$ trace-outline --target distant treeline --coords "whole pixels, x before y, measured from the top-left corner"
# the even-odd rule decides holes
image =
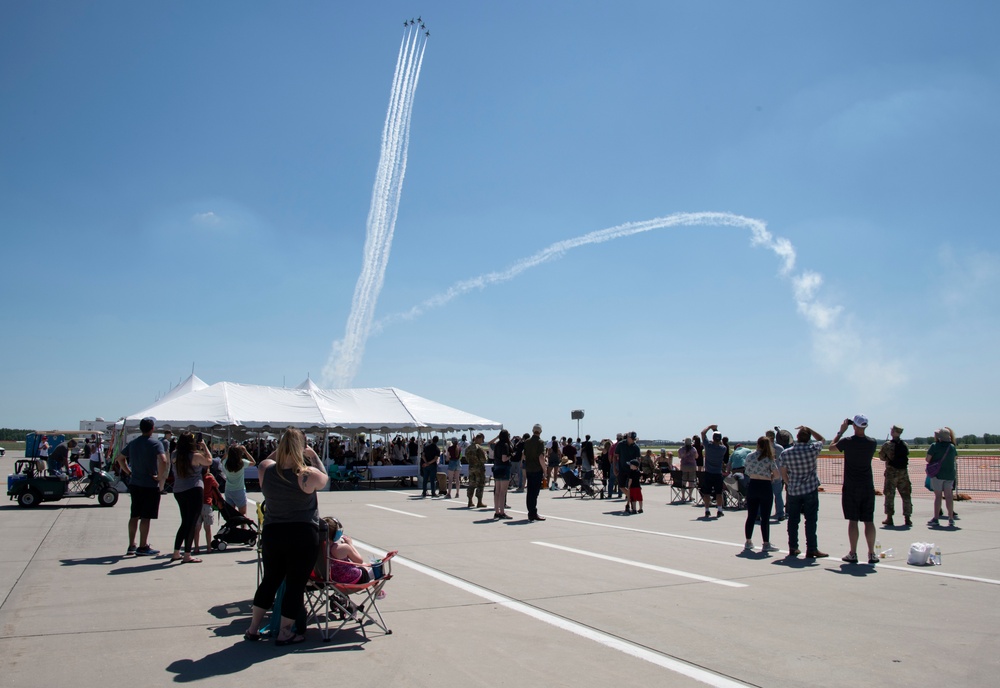
[[[985,433],[983,436],[969,435],[958,437],[956,435],[956,443],[960,445],[987,445],[1000,444],[1000,434],[995,434]],[[915,437],[912,442],[919,445],[926,444],[930,444],[934,441],[933,437]]]
[[[958,445],[996,445],[1000,444],[1000,434],[985,433],[981,436],[971,434],[955,438]],[[636,443],[645,447],[677,446],[682,443],[674,440],[640,440]],[[917,445],[931,445],[934,441],[934,437],[915,437],[909,440],[905,440],[910,444]],[[752,446],[755,441],[751,440],[749,441],[742,441],[743,445]],[[730,440],[730,446],[734,446],[740,440]]]
[[[28,433],[34,430],[18,429],[0,428],[0,441],[24,441]]]

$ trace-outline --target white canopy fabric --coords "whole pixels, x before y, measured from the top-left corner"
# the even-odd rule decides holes
[[[159,399],[159,402],[163,402],[191,392],[201,390],[207,388],[209,385],[194,374],[193,372],[188,378],[172,389]]]
[[[501,424],[392,387],[360,389],[293,389],[221,382],[180,395],[169,395],[153,405],[124,418],[127,429],[137,427],[141,417],[155,417],[158,429],[204,429],[237,428],[259,431],[277,431],[291,424],[307,432],[323,430],[384,433],[397,432],[476,430],[500,430]]]

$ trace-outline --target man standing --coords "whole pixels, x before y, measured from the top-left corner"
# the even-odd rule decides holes
[[[771,442],[776,466],[780,469],[782,464],[782,455],[785,449],[792,445],[790,433],[786,430],[782,430],[776,435],[775,430],[768,430],[765,434]],[[772,480],[772,491],[774,496],[775,514],[775,518],[780,522],[786,518],[786,510],[783,496],[784,486],[784,480],[780,477]]]
[[[702,493],[705,510],[705,518],[710,518],[710,500],[714,495],[716,503],[716,518],[724,517],[723,508],[724,493],[723,480],[723,472],[726,466],[725,459],[728,449],[722,443],[722,436],[716,424],[712,424],[703,429],[700,434],[704,448],[704,470]],[[706,435],[709,429],[714,430],[710,444]]]
[[[422,487],[422,498],[427,497],[428,485],[430,488],[432,497],[437,497],[437,468],[441,452],[438,446],[439,439],[438,436],[434,436],[429,444],[424,447],[421,463]]]
[[[540,437],[542,430],[541,424],[534,424],[532,431],[532,436],[524,441],[523,460],[527,486],[526,502],[529,521],[544,521],[545,519],[538,514],[537,507],[538,496],[541,489],[542,477],[545,467],[545,457],[546,447]]]
[[[800,515],[805,517],[806,558],[823,558],[829,555],[818,550],[817,533],[818,509],[819,504],[818,491],[820,484],[817,472],[817,458],[822,451],[825,439],[818,433],[807,426],[798,426],[796,441],[782,453],[783,462],[780,470],[788,492],[787,510],[789,547],[790,555],[794,557],[800,554],[798,543]]]
[[[473,494],[477,499],[476,508],[486,508],[487,505],[483,502],[483,497],[486,479],[485,470],[487,455],[482,446],[485,439],[483,433],[478,433],[466,450],[466,457],[469,469],[467,493],[468,501],[468,508],[473,508]]]
[[[895,425],[891,429],[890,435],[891,439],[883,444],[879,451],[879,456],[882,461],[886,462],[884,476],[884,508],[886,517],[882,524],[889,527],[893,526],[895,492],[898,490],[901,499],[905,526],[912,526],[911,482],[908,473],[908,445],[900,439],[903,428]]]
[[[76,439],[70,439],[69,441],[61,443],[49,454],[47,461],[47,467],[50,474],[55,475],[69,475],[69,459],[71,451],[78,445]]]
[[[627,480],[631,470],[630,465],[632,460],[640,461],[641,451],[639,447],[636,443],[637,436],[636,432],[632,431],[625,434],[625,438],[624,442],[618,441],[615,455],[618,471],[617,475],[619,495],[620,497],[623,490],[626,501],[626,513],[629,513],[629,497],[627,484]]]
[[[865,536],[868,548],[868,563],[873,565],[879,562],[874,550],[876,533],[874,522],[875,493],[872,468],[871,464],[877,448],[876,440],[865,435],[868,420],[866,416],[859,414],[854,416],[853,420],[845,419],[830,446],[844,453],[844,482],[842,496],[842,506],[844,518],[849,521],[848,531],[850,547],[850,552],[841,559],[848,563],[858,563],[857,544],[859,537],[859,521],[863,522],[865,527]],[[853,425],[854,436],[841,439],[844,432]]]
[[[160,499],[168,474],[168,461],[161,442],[152,437],[155,426],[155,419],[147,417],[140,421],[141,436],[134,439],[123,448],[116,460],[124,474],[130,476],[129,487],[131,502],[130,519],[128,525],[129,544],[126,555],[153,556],[160,552],[150,547],[148,540],[150,521],[158,518],[158,510]],[[136,534],[138,530],[140,546],[136,547]]]

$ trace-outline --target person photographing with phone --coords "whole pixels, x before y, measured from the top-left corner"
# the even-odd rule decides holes
[[[857,546],[859,535],[859,521],[864,523],[866,541],[868,548],[868,564],[874,564],[878,562],[875,550],[876,529],[874,523],[875,493],[872,464],[877,448],[876,440],[866,435],[868,420],[864,414],[857,414],[853,419],[845,419],[830,446],[844,453],[844,480],[842,496],[842,508],[845,519],[849,521],[848,531],[850,552],[841,559],[848,563],[858,563]],[[853,437],[842,437],[849,427],[853,428]]]

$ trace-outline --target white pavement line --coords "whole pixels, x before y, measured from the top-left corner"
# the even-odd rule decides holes
[[[876,569],[888,569],[910,573],[944,577],[975,582],[988,583],[986,584],[1000,585],[1000,580],[977,577],[943,572],[931,569],[908,566],[889,565],[880,563],[876,565]]]
[[[546,515],[545,520],[561,521],[611,529],[621,530],[677,539],[742,548],[743,544],[706,538],[676,534],[667,532],[644,529],[556,516]],[[919,567],[889,565],[880,563],[877,567],[898,571],[923,575],[937,576],[996,585],[1000,585],[1000,580],[991,579],[937,571]],[[520,514],[526,514],[526,511],[507,509],[507,511]],[[779,553],[789,554],[787,550],[778,550]],[[399,494],[410,494],[400,491]],[[836,563],[832,559],[829,563]],[[822,560],[816,560],[818,564]]]
[[[650,570],[720,585],[737,588],[746,588],[747,584],[739,583],[664,567],[597,553],[534,540],[532,544],[582,555]]]
[[[426,516],[413,513],[390,508],[374,504],[367,504],[367,506],[392,512],[400,514],[420,518],[426,518]]]
[[[653,535],[678,539],[716,544],[742,549],[744,542],[737,543],[698,537],[675,534],[661,531],[657,531],[617,525],[546,515],[545,520],[555,520],[594,526],[599,527]],[[507,510],[516,513],[526,513],[528,512],[509,509]]]
[[[716,688],[745,688],[752,685],[718,674],[707,669],[692,665],[607,633],[532,606],[397,555],[394,562],[407,567],[486,600],[602,645]],[[383,554],[381,550],[354,539],[355,546],[375,554]]]

